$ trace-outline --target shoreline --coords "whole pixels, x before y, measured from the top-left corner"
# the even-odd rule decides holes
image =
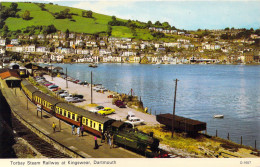
[[[194,63],[185,63],[179,64],[181,63],[176,64],[166,63],[162,63],[158,64],[154,63],[143,63],[133,62],[135,63],[127,62],[96,62],[94,63],[101,64],[132,64],[149,65],[232,65],[236,66],[237,65],[254,66],[260,65],[260,63],[213,63],[207,64],[205,63],[206,64]],[[35,62],[38,64],[48,65],[53,64],[72,64],[70,65],[75,64],[90,64],[94,62],[73,62],[69,63],[57,62],[46,63],[40,62]]]

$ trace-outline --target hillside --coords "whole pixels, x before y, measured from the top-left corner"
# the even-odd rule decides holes
[[[8,26],[9,31],[25,32],[24,31],[27,27],[36,26],[45,26],[54,25],[56,29],[64,32],[68,29],[70,32],[74,32],[90,34],[107,33],[109,28],[109,24],[108,23],[112,21],[112,17],[105,15],[92,12],[92,18],[83,17],[81,12],[88,12],[85,10],[75,8],[56,5],[52,4],[28,3],[20,3],[19,1],[16,11],[16,16],[8,16],[4,21],[5,25]],[[130,22],[131,26],[129,26],[129,21],[121,19],[116,18],[120,25],[111,25],[111,36],[116,37],[122,37],[142,39],[147,40],[151,40],[154,38],[150,32],[146,26],[146,23],[144,23],[133,21]],[[63,13],[67,10],[70,18],[57,19],[58,14]],[[11,8],[12,2],[2,2],[1,5],[2,5],[1,10],[7,8]],[[30,13],[30,18],[27,20],[23,19],[23,15],[27,9]],[[36,31],[35,34],[41,33],[40,31]],[[3,28],[0,30],[3,31]]]

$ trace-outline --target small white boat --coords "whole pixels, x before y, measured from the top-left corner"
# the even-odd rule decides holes
[[[224,115],[214,115],[214,118],[224,118]]]

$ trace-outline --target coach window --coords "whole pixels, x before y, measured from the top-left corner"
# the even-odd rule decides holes
[[[82,124],[86,125],[86,119],[84,118],[82,118]]]
[[[92,121],[90,121],[90,127],[92,127]]]
[[[88,119],[86,119],[86,124],[88,127]]]
[[[101,124],[99,124],[99,131],[102,131]]]
[[[71,118],[71,116],[70,112],[66,112],[68,113],[67,116],[69,118]]]
[[[97,123],[93,123],[93,128],[95,128],[95,124]]]
[[[71,119],[74,120],[75,120],[75,114],[72,113],[71,116],[72,114]]]

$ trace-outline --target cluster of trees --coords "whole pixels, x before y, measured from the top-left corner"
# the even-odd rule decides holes
[[[113,26],[125,26],[128,24],[126,22],[117,20],[115,16],[112,16],[112,21],[110,21],[109,20],[108,25]]]
[[[41,9],[43,11],[49,11],[45,8],[45,4],[43,3],[36,3]]]
[[[47,26],[31,26],[26,28],[23,32],[24,33],[28,33],[29,35],[33,35],[37,32],[41,32],[39,33],[47,35],[45,34],[48,34],[55,33],[57,30],[55,26],[54,25],[51,25]]]
[[[15,13],[17,13],[19,11],[17,7],[18,7],[18,4],[16,3],[11,3],[10,7],[2,6],[1,5],[0,16],[0,29],[2,29],[5,23],[4,21],[9,17],[15,17],[19,18],[19,15]]]
[[[156,38],[161,38],[165,37],[165,34],[161,32],[154,32],[156,33],[152,33],[152,36]]]
[[[54,17],[57,19],[64,19],[69,18],[67,19],[72,19],[72,15],[76,15],[74,13],[70,13],[70,9],[67,8],[62,11],[61,10],[59,14],[57,11],[55,14],[54,12]]]
[[[249,29],[241,29],[243,30],[235,35],[231,35],[230,33],[226,33],[221,35],[221,39],[228,40],[238,39],[245,38],[245,39],[250,38],[251,35],[254,34],[260,35],[260,30],[258,29],[254,31],[254,29],[250,28],[252,29],[247,30]],[[227,28],[225,28],[225,30],[230,30]]]
[[[93,18],[92,14],[93,16],[93,12],[90,10],[86,11],[82,11],[82,17],[91,18]]]

